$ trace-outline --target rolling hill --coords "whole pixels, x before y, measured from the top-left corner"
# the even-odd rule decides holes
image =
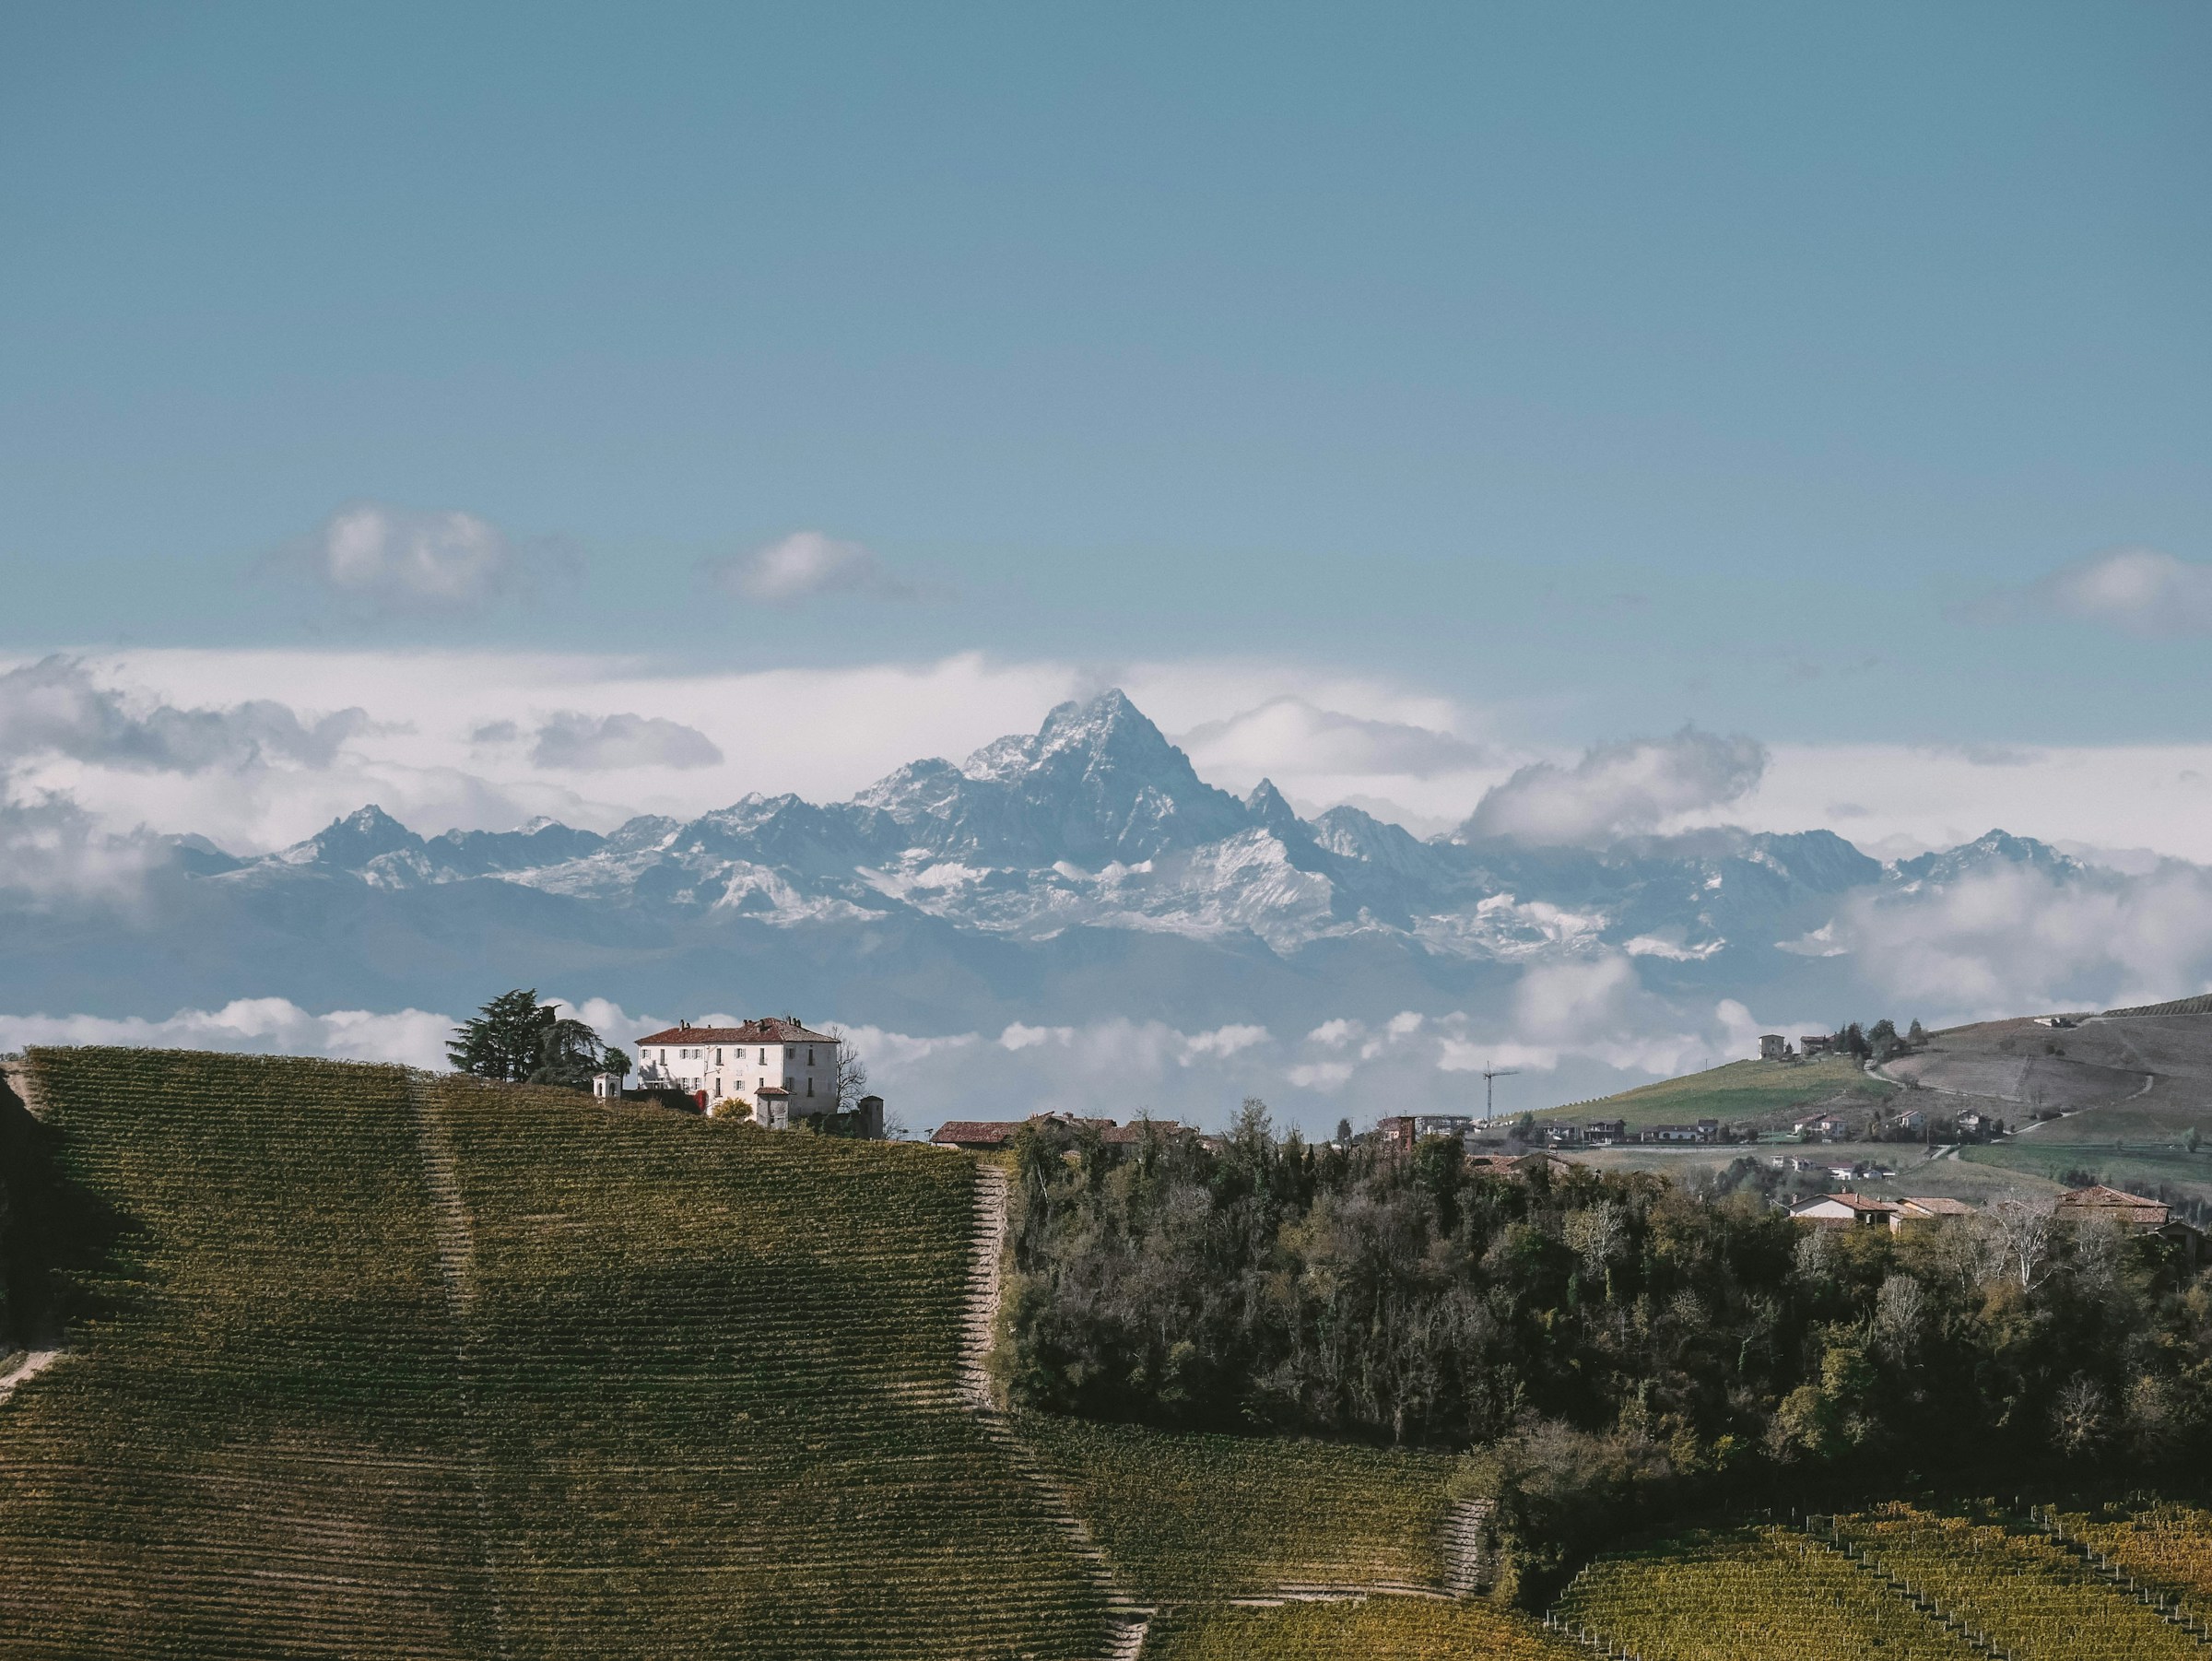
[[[1571,1627],[1657,1661],[1838,1661],[1869,1652],[1949,1658],[1962,1614],[2026,1661],[2177,1655],[2212,1597],[2212,1529],[2189,1507],[2074,1504],[2062,1526],[2121,1569],[2100,1571],[2038,1518],[1888,1507],[1833,1520],[1823,1541],[1780,1530],[1677,1534],[1598,1559],[1542,1622],[1474,1596],[1450,1452],[1152,1431],[998,1411],[975,1393],[995,1282],[994,1173],[963,1154],[771,1133],[663,1110],[374,1066],[282,1058],[93,1049],[34,1052],[20,1077],[37,1113],[0,1095],[8,1315],[67,1343],[64,1359],[0,1396],[0,1657],[826,1656],[1153,1661],[1536,1661],[1583,1652]],[[1865,1565],[1908,1563],[1917,1599]]]

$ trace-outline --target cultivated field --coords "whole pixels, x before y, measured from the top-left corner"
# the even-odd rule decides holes
[[[1157,1626],[1142,1661],[1566,1661],[1591,1653],[1551,1633],[1531,1620],[1478,1603],[1440,1603],[1396,1596],[1348,1602],[1295,1602],[1270,1608],[1215,1608]]]
[[[1773,1526],[1689,1535],[1600,1557],[1571,1584],[1551,1613],[1559,1630],[1655,1661],[1817,1661],[1878,1655],[1902,1661],[1960,1661],[1994,1655],[2015,1661],[2176,1661],[2205,1654],[2206,1643],[2172,1600],[2136,1591],[2026,1519],[1945,1514],[1900,1504],[1818,1522],[1813,1534]],[[2162,1505],[2144,1508],[2144,1528],[2129,1544],[2177,1578],[2194,1573],[2212,1545],[2204,1513]],[[2120,1534],[2136,1530],[2130,1520],[2103,1526]]]
[[[1017,1417],[1017,1430],[1042,1458],[1138,1597],[1159,1607],[1264,1595],[1285,1587],[1441,1586],[1444,1573],[1438,1547],[1453,1457],[1307,1440],[1173,1433],[1030,1414]]]
[[[426,1080],[397,1069],[229,1056],[79,1049],[33,1055],[73,1238],[74,1352],[0,1407],[0,1656],[1085,1656],[1100,1650],[1102,1603],[1041,1498],[955,1398],[954,1373],[973,1182],[968,1162],[922,1149],[828,1143],[550,1092]]]
[[[1845,1111],[1866,1109],[1893,1096],[1895,1087],[1872,1078],[1849,1058],[1825,1056],[1803,1062],[1739,1061],[1595,1100],[1538,1113],[1538,1119],[1564,1118],[1576,1123],[1594,1119],[1622,1119],[1632,1130],[1711,1117],[1730,1125],[1754,1121],[1778,1127],[1821,1106]]]

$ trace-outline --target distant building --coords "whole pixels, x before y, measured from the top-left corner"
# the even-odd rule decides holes
[[[1760,1036],[1760,1059],[1767,1061],[1778,1061],[1789,1059],[1794,1054],[1786,1037],[1782,1034],[1764,1034]]]
[[[994,1151],[1006,1146],[1017,1133],[1028,1125],[1053,1123],[1096,1131],[1107,1146],[1126,1149],[1138,1144],[1147,1132],[1161,1137],[1187,1137],[1192,1130],[1173,1121],[1141,1119],[1122,1125],[1110,1119],[1085,1118],[1063,1113],[1036,1113],[1021,1121],[950,1121],[941,1125],[929,1139],[934,1145],[980,1152]],[[878,1113],[881,1105],[876,1098],[863,1098],[862,1110],[865,1113],[867,1101],[876,1101]]]
[[[1540,1169],[1554,1178],[1561,1178],[1581,1168],[1574,1162],[1547,1152],[1533,1152],[1524,1155],[1480,1154],[1470,1156],[1465,1162],[1467,1170],[1524,1181]]]
[[[1414,1134],[1417,1139],[1432,1136],[1465,1137],[1476,1128],[1477,1120],[1472,1115],[1430,1114],[1414,1116]]]
[[[1971,1110],[1957,1115],[1954,1124],[1959,1135],[1966,1137],[1978,1137],[1988,1133],[1993,1127],[1993,1121],[1979,1112]]]
[[[1825,1053],[1832,1049],[1834,1042],[1832,1035],[1815,1034],[1811,1035],[1801,1035],[1798,1041],[1798,1047],[1803,1055],[1809,1057],[1817,1054]]]
[[[1793,1128],[1798,1135],[1821,1139],[1833,1139],[1845,1133],[1846,1123],[1835,1114],[1820,1113],[1802,1118],[1794,1122]]]
[[[940,1125],[930,1138],[932,1144],[979,1152],[994,1151],[1005,1146],[1022,1126],[1025,1121],[998,1121],[993,1122],[952,1121]]]
[[[1954,1220],[1975,1214],[1975,1207],[1954,1198],[1935,1196],[1908,1196],[1898,1201],[1888,1223],[1894,1233],[1909,1224],[1931,1224]]]
[[[690,1096],[711,1116],[728,1104],[737,1114],[773,1128],[787,1128],[794,1120],[838,1112],[838,1039],[807,1029],[794,1017],[756,1019],[735,1027],[692,1027],[688,1021],[637,1040],[639,1085],[649,1090],[680,1090]]]
[[[1415,1118],[1409,1115],[1394,1115],[1378,1119],[1375,1135],[1382,1149],[1389,1153],[1408,1154],[1412,1152],[1418,1139]]]
[[[1588,1143],[1598,1146],[1616,1144],[1626,1140],[1628,1132],[1625,1120],[1591,1120],[1585,1127],[1584,1137]]]
[[[1720,1140],[1720,1125],[1717,1120],[1709,1118],[1700,1120],[1694,1125],[1664,1125],[1653,1126],[1647,1136],[1647,1139],[1664,1143],[1685,1143],[1708,1144]]]
[[[1845,1192],[1817,1196],[1794,1207],[1790,1214],[1794,1220],[1822,1226],[1841,1228],[1887,1225],[1897,1208],[1893,1203]]]
[[[2169,1207],[2160,1202],[2110,1188],[2101,1184],[2064,1193],[2055,1202],[2060,1215],[2077,1221],[2093,1216],[2112,1217],[2136,1229],[2158,1229],[2168,1221]]]

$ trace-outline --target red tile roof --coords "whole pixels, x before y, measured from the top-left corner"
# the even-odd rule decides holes
[[[2061,1206],[2079,1207],[2106,1207],[2159,1211],[2162,1219],[2167,1208],[2162,1203],[2151,1198],[2129,1194],[2100,1184],[2067,1192],[2060,1196],[2056,1203]]]
[[[831,1035],[810,1031],[796,1020],[785,1018],[765,1018],[747,1021],[737,1027],[675,1027],[635,1040],[636,1045],[731,1045],[796,1043],[831,1043],[837,1042]]]
[[[999,1146],[1011,1137],[1024,1122],[985,1122],[956,1121],[943,1124],[930,1139],[935,1143],[951,1145]]]
[[[1840,1192],[1812,1196],[1796,1208],[1802,1210],[1811,1206],[1829,1201],[1840,1203],[1856,1211],[1887,1213],[1898,1208],[1891,1203],[1848,1192]]]

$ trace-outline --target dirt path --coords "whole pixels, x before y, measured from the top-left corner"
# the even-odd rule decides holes
[[[27,1060],[13,1059],[0,1062],[0,1082],[12,1091],[34,1118],[44,1118],[41,1106]]]
[[[4,1402],[18,1385],[35,1376],[63,1358],[66,1352],[58,1348],[29,1350],[15,1365],[0,1374],[0,1402]]]
[[[428,1075],[409,1074],[409,1102],[430,1202],[441,1275],[452,1325],[465,1461],[477,1524],[478,1552],[498,1657],[511,1654],[488,1482],[488,1456],[483,1431],[483,1412],[477,1380],[476,1250],[472,1225],[458,1182],[456,1160],[436,1084]]]
[[[1006,1175],[997,1165],[977,1161],[971,1263],[958,1374],[963,1401],[1018,1472],[1040,1496],[1108,1607],[1109,1629],[1103,1661],[1137,1661],[1154,1612],[1129,1596],[1087,1523],[1075,1512],[1070,1494],[1034,1456],[999,1405],[988,1365],[1003,1293],[1003,1259],[1006,1230],[1008,1189]]]

